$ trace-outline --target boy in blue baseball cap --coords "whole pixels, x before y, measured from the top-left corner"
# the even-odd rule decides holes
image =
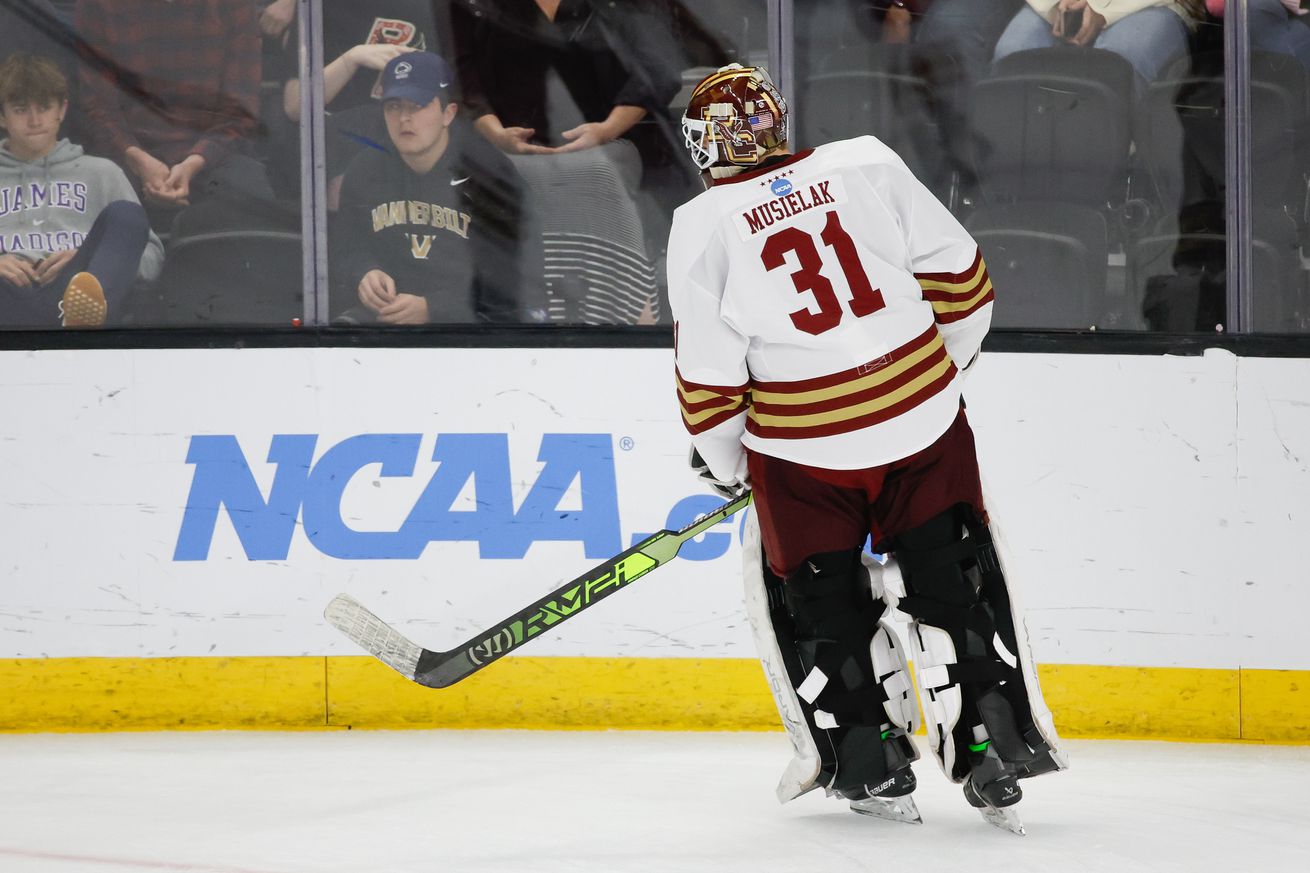
[[[362,306],[344,314],[347,319],[394,325],[518,320],[524,184],[508,159],[456,121],[459,106],[452,100],[453,76],[448,62],[433,53],[415,51],[399,55],[387,63],[380,79],[383,114],[391,149],[366,148],[347,168],[341,199],[348,236],[347,282]]]
[[[382,76],[383,113],[389,137],[401,159],[416,173],[427,173],[442,156],[449,142],[449,129],[457,112],[457,106],[447,98],[453,78],[448,65],[441,57],[427,52],[412,52],[394,58],[384,68]]]

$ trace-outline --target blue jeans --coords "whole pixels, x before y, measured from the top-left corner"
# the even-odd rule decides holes
[[[1150,7],[1129,15],[1103,30],[1092,44],[1096,48],[1111,51],[1125,58],[1136,72],[1136,85],[1139,93],[1145,85],[1155,80],[1162,69],[1171,61],[1188,50],[1188,29],[1182,18],[1167,7]],[[994,61],[1018,51],[1055,46],[1063,42],[1052,35],[1052,25],[1028,5],[1016,14],[1000,37],[994,53]]]
[[[1302,21],[1295,20],[1279,0],[1248,0],[1250,39],[1252,47],[1260,50],[1293,56],[1310,71],[1310,28]]]
[[[127,292],[136,278],[148,238],[149,226],[144,208],[139,203],[122,200],[109,203],[96,218],[83,243],[72,258],[49,283],[26,288],[0,278],[0,327],[54,328],[60,325],[59,304],[69,280],[78,272],[90,272],[99,280],[105,293],[110,321],[115,317]]]
[[[988,64],[998,39],[1017,11],[1026,7],[1023,0],[935,0],[924,14],[915,37],[916,42],[924,45],[939,46],[959,62],[962,76],[971,82]]]

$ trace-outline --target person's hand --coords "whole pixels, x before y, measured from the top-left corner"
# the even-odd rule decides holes
[[[653,325],[657,324],[653,300],[648,300],[644,306],[642,311],[634,323],[637,325]]]
[[[560,153],[584,150],[602,145],[614,139],[605,124],[597,122],[588,122],[562,132],[562,136],[570,142],[558,147],[553,150]]]
[[[1052,25],[1052,35],[1058,39],[1066,40],[1077,30],[1071,30],[1066,27],[1066,22],[1072,17],[1070,13],[1081,13],[1086,4],[1086,0],[1059,0],[1048,14]]]
[[[692,470],[700,480],[718,494],[726,499],[731,500],[735,499],[750,489],[749,483],[738,478],[728,481],[718,479],[693,444],[687,461]]]
[[[183,206],[190,205],[190,185],[193,178],[204,166],[204,158],[199,155],[193,154],[169,169],[162,183],[155,185],[147,184],[144,188],[145,192],[152,200],[167,205]]]
[[[402,325],[419,325],[428,323],[428,316],[429,312],[427,300],[423,297],[415,295],[401,293],[396,295],[395,299],[378,311],[378,320],[384,323]]]
[[[47,284],[52,281],[77,252],[75,248],[54,252],[43,259],[35,265],[36,276],[42,284]]]
[[[394,279],[381,269],[374,269],[367,272],[362,278],[357,289],[357,294],[361,303],[376,313],[379,313],[396,299],[397,295]]]
[[[1073,45],[1083,47],[1090,46],[1105,27],[1106,19],[1088,5],[1087,0],[1060,0],[1052,12],[1054,17],[1052,35]],[[1077,29],[1066,25],[1067,16],[1069,20],[1076,17],[1079,22]]]
[[[902,6],[894,6],[887,9],[881,30],[881,41],[890,44],[908,44],[911,40],[911,27],[913,16],[909,9]]]
[[[1084,5],[1082,12],[1082,24],[1076,33],[1065,37],[1071,44],[1081,47],[1087,47],[1093,44],[1099,35],[1104,29],[1107,23],[1105,18],[1089,6]]]
[[[259,26],[262,33],[266,38],[276,38],[281,36],[286,30],[295,17],[297,8],[296,0],[274,0],[262,12],[259,19]]]
[[[492,141],[501,151],[511,154],[544,154],[551,153],[556,150],[530,142],[530,140],[535,132],[534,128],[514,127],[509,127],[492,134]]]
[[[162,189],[169,173],[169,166],[141,148],[133,146],[128,148],[123,155],[129,170],[141,181],[144,190],[148,193],[152,189]]]
[[[35,266],[25,258],[12,254],[0,255],[0,278],[20,287],[30,287],[40,281]]]
[[[360,44],[349,49],[346,55],[356,69],[368,69],[382,71],[393,58],[415,50],[410,47],[384,43],[375,44]]]

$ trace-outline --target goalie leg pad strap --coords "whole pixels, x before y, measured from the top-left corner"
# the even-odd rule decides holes
[[[1015,622],[1007,583],[987,525],[963,504],[896,538],[892,546],[905,583],[906,595],[898,605],[915,619],[909,634],[933,750],[944,772],[957,783],[969,775],[970,761],[963,748],[978,754],[988,747],[1019,775],[1033,775],[1065,766],[1052,741],[1055,737],[1029,657],[1023,666],[1014,652],[1027,651],[1028,641],[1022,622]]]

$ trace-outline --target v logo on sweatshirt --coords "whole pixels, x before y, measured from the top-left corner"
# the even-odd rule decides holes
[[[427,259],[431,248],[433,239],[432,235],[406,234],[410,238],[411,246],[411,251],[414,258],[419,259]]]

